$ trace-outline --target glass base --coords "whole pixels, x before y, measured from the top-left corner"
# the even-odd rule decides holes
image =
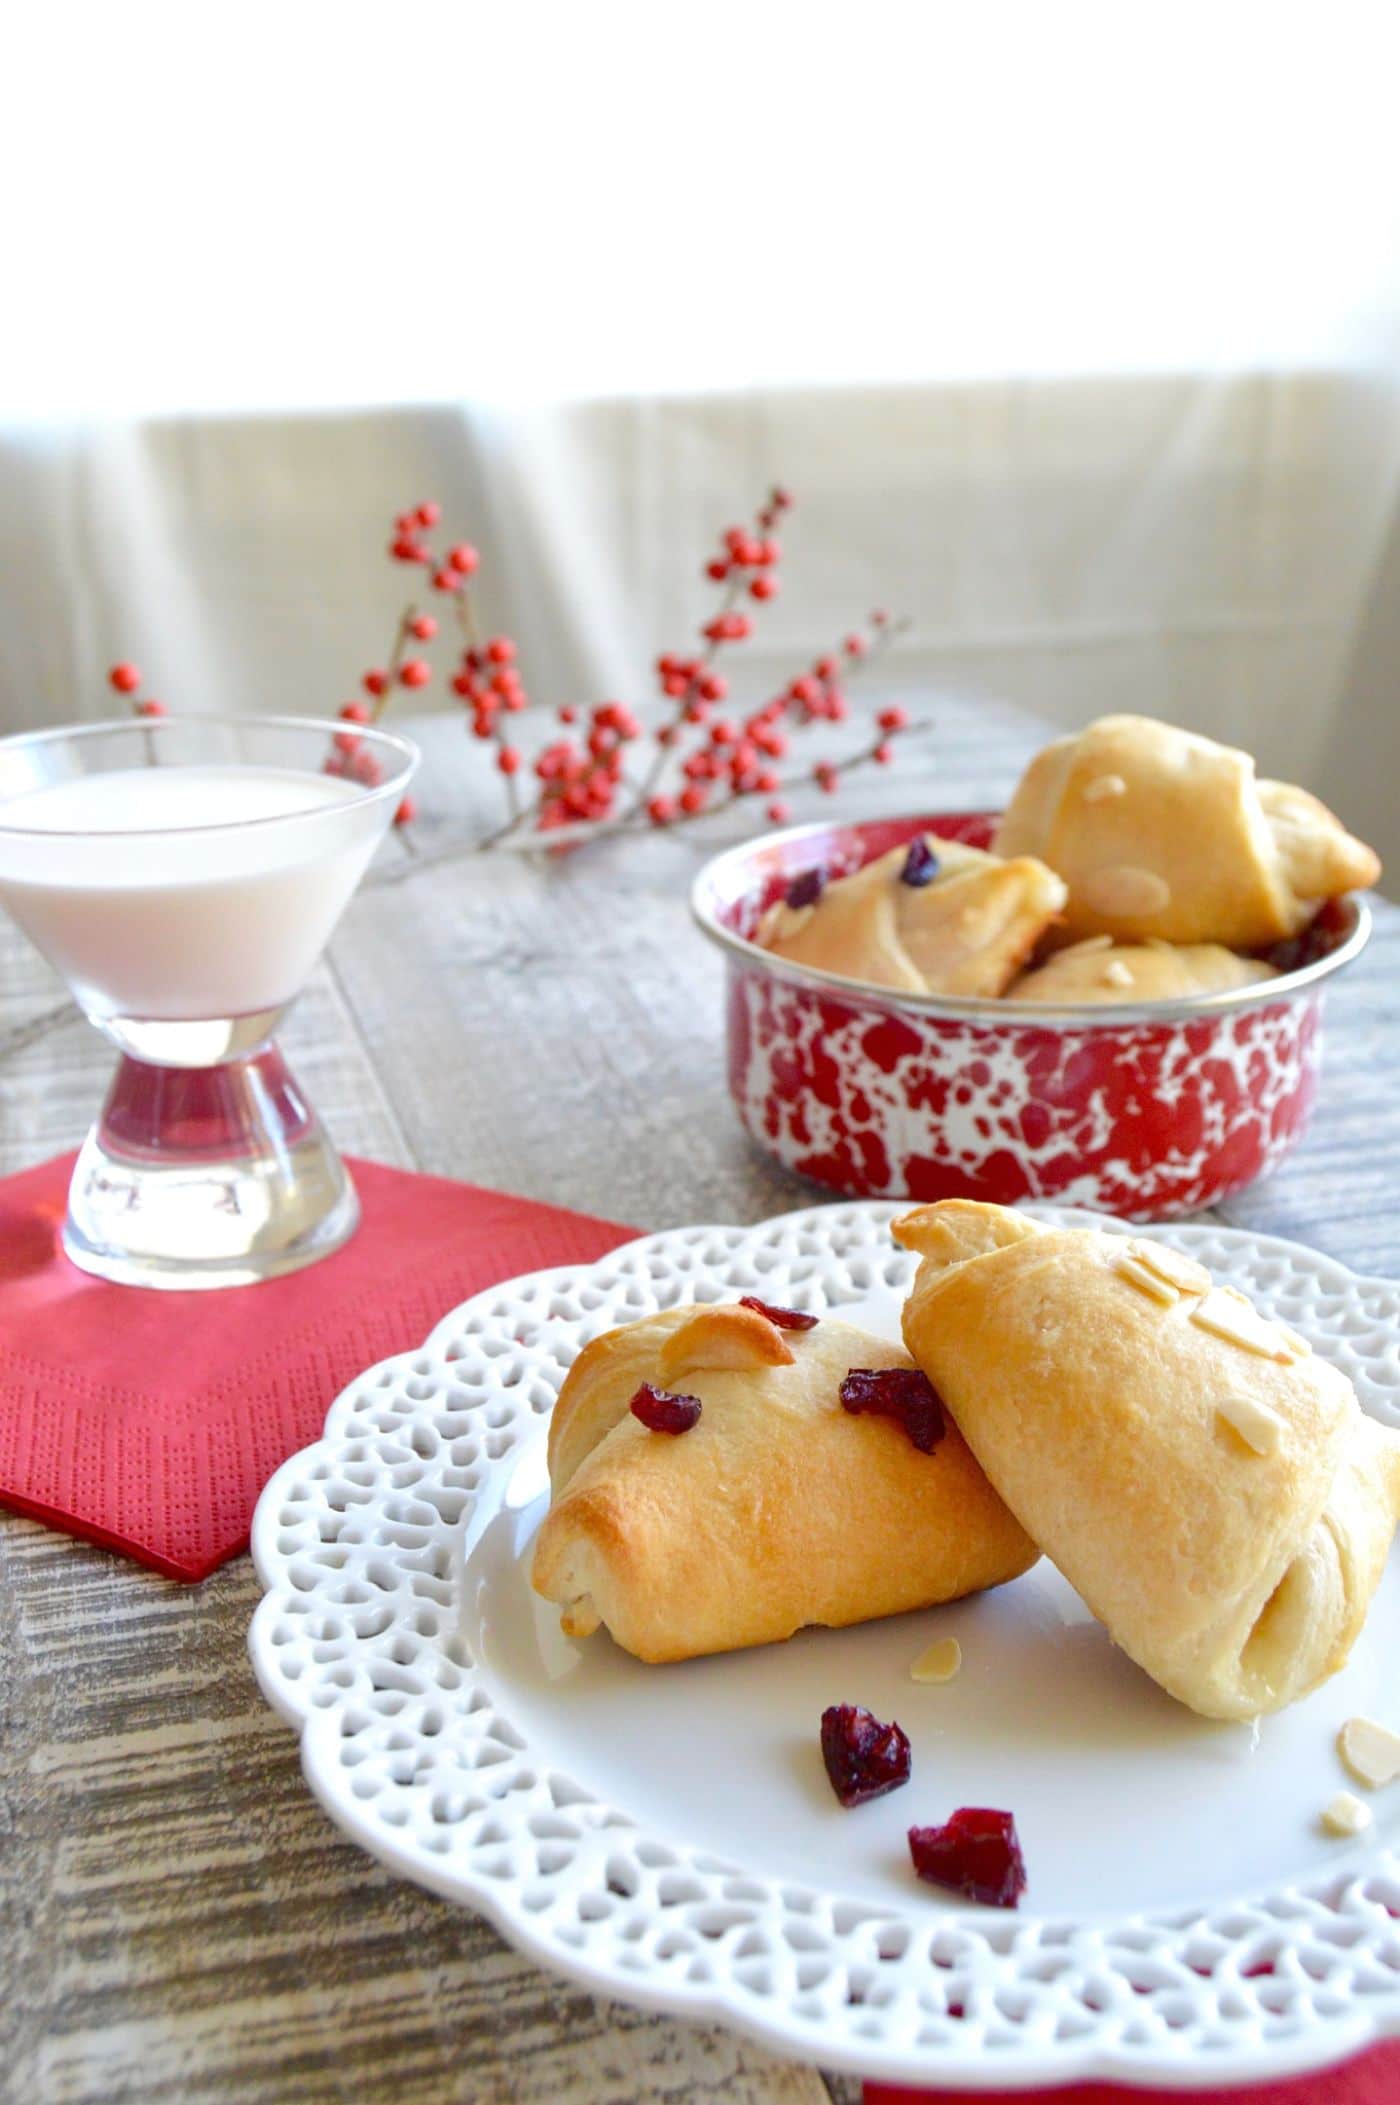
[[[180,1290],[246,1285],[290,1273],[329,1255],[347,1241],[359,1222],[359,1201],[342,1162],[274,1045],[209,1068],[159,1066],[124,1055],[118,1066],[107,1100],[75,1166],[62,1238],[69,1259],[88,1272],[124,1284]]]

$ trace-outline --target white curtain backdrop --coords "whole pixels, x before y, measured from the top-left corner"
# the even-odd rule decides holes
[[[1311,782],[1400,860],[1397,587],[1400,577],[1400,190],[1392,155],[1396,25],[1389,10],[1345,0],[1320,13],[1251,5],[950,7],[881,0],[830,17],[816,4],[440,6],[388,12],[250,2],[237,18],[135,1],[27,22],[14,82],[63,81],[63,153],[44,96],[16,93],[0,139],[10,317],[0,355],[0,723],[10,728],[106,713],[105,666],[131,656],[171,707],[333,710],[385,651],[406,578],[383,560],[388,516],[429,494],[481,549],[487,615],[518,636],[531,689],[554,700],[645,696],[650,659],[694,630],[709,538],[780,477],[795,489],[783,591],[745,660],[753,682],[818,650],[876,601],[914,617],[891,672],[896,683],[1017,701],[1064,725],[1112,708],[1141,708],[1253,747],[1268,770]]]

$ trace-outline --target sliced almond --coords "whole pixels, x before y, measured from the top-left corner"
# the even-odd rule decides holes
[[[1179,1297],[1176,1288],[1129,1252],[1115,1256],[1112,1268],[1115,1274],[1163,1306],[1174,1307]]]
[[[1206,1294],[1212,1285],[1210,1272],[1195,1260],[1154,1241],[1135,1237],[1128,1240],[1127,1249],[1139,1263],[1176,1288],[1184,1295]]]
[[[792,1363],[794,1355],[780,1329],[758,1311],[728,1304],[698,1309],[692,1317],[669,1334],[657,1358],[661,1381],[668,1385],[685,1374],[698,1370],[739,1371]]]
[[[1113,959],[1105,967],[1102,974],[1103,984],[1121,988],[1131,987],[1134,983],[1132,970],[1122,959]]]
[[[933,1642],[917,1657],[910,1670],[911,1679],[918,1683],[935,1685],[949,1682],[956,1676],[963,1661],[960,1643],[954,1638],[943,1638]]]
[[[1127,785],[1123,777],[1114,773],[1108,773],[1092,779],[1083,790],[1083,801],[1090,803],[1095,803],[1120,796],[1126,793]]]
[[[1171,892],[1167,882],[1154,872],[1137,865],[1121,864],[1107,866],[1091,873],[1083,880],[1080,890],[1083,901],[1092,911],[1112,916],[1134,916],[1161,912],[1170,904]]]
[[[1207,1331],[1260,1357],[1288,1364],[1299,1356],[1292,1345],[1275,1326],[1262,1317],[1243,1296],[1228,1288],[1213,1287],[1191,1311],[1191,1320]]]
[[[1384,1725],[1363,1716],[1356,1716],[1346,1721],[1338,1734],[1337,1748],[1343,1762],[1357,1780],[1369,1789],[1379,1788],[1400,1777],[1400,1736]]]
[[[1256,1455],[1265,1456],[1278,1450],[1284,1427],[1283,1421],[1274,1410],[1252,1398],[1240,1395],[1227,1397],[1216,1406],[1217,1419],[1230,1427],[1247,1448]]]
[[[1324,1808],[1320,1816],[1321,1824],[1328,1833],[1342,1837],[1355,1837],[1370,1827],[1373,1817],[1371,1808],[1351,1792],[1343,1791],[1336,1794]]]
[[[1292,1346],[1298,1357],[1310,1356],[1312,1349],[1310,1342],[1300,1334],[1286,1325],[1278,1324],[1277,1327],[1282,1337]]]

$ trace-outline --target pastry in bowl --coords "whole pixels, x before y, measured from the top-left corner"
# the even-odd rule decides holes
[[[1300,932],[1327,900],[1376,882],[1381,868],[1375,853],[1349,833],[1325,806],[1301,788],[1257,778],[1251,755],[1152,719],[1122,714],[1103,718],[1042,750],[1027,766],[992,843],[1004,857],[1038,857],[1065,880],[1069,895],[1062,924],[1069,939],[1103,932],[1129,944],[1153,937],[1177,944],[1217,944],[1233,950],[1263,950]]]
[[[1275,968],[1263,961],[1241,957],[1217,944],[1172,945],[1160,941],[1144,944],[1117,944],[1107,935],[1087,938],[1053,954],[1044,964],[1020,976],[1006,992],[1012,1001],[1076,1006],[1099,1003],[1156,1002],[1224,992],[1277,977]]]
[[[903,1318],[906,1341],[1001,1496],[1125,1652],[1178,1700],[1210,1718],[1247,1719],[1304,1695],[1344,1665],[1383,1571],[1400,1506],[1400,1436],[1364,1416],[1348,1379],[1199,1265],[1155,1242],[1094,1231],[1042,1228],[1008,1208],[956,1200],[917,1209],[894,1223],[895,1238],[922,1258]]]
[[[672,1661],[786,1639],[805,1625],[842,1626],[941,1602],[1012,1579],[1035,1561],[1038,1552],[991,1487],[903,1349],[832,1318],[729,1304],[676,1308],[609,1332],[587,1346],[567,1375],[552,1417],[548,1451],[552,1500],[533,1553],[535,1591],[561,1606],[563,1630],[581,1638],[605,1624],[618,1644],[646,1662]],[[894,1404],[923,1402],[924,1417],[882,1415],[886,1388]]]
[[[764,917],[755,940],[776,955],[845,978],[914,993],[996,996],[1002,993],[1066,904],[1066,886],[1044,864],[1027,855],[1009,860],[927,833],[876,859],[851,875],[827,880],[818,869],[802,873]]]

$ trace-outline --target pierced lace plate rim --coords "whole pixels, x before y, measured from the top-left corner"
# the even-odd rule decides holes
[[[1198,2010],[1168,2039],[1124,2044],[1112,2026],[1075,2004],[1083,2023],[1071,2037],[1004,2037],[995,2044],[962,2034],[963,2011],[943,2015],[943,2033],[911,2044],[908,2019],[898,2028],[899,1993],[862,2007],[889,2015],[889,2025],[871,2021],[857,2040],[793,1996],[755,1994],[731,1971],[720,1941],[705,1948],[716,1967],[701,1980],[684,1979],[677,1968],[623,1968],[615,1950],[598,1955],[559,1940],[559,1923],[529,1911],[522,1898],[529,1880],[485,1873],[426,1846],[421,1833],[386,1829],[374,1799],[359,1800],[341,1763],[340,1744],[365,1696],[352,1675],[343,1688],[299,1666],[290,1680],[287,1639],[273,1634],[292,1612],[306,1613],[320,1582],[294,1588],[282,1522],[292,1489],[327,1482],[350,1448],[374,1443],[355,1410],[370,1389],[414,1400],[423,1365],[509,1297],[549,1304],[617,1270],[670,1270],[671,1284],[694,1285],[696,1275],[678,1253],[719,1242],[736,1262],[742,1248],[760,1251],[815,1235],[854,1234],[888,1255],[885,1227],[904,1208],[896,1201],[856,1201],[802,1208],[746,1229],[721,1224],[637,1237],[594,1264],[546,1269],[493,1287],[446,1314],[420,1347],[367,1368],[331,1405],[322,1439],[285,1462],[265,1487],[252,1524],[252,1551],[264,1594],[251,1623],[248,1647],[261,1689],[274,1710],[300,1735],[304,1775],[317,1802],[349,1837],[399,1875],[485,1915],[507,1940],[549,1971],[641,2008],[735,2028],[777,2053],[884,2081],[1008,2089],[1108,2080],[1181,2090],[1267,2080],[1330,2065],[1400,2031],[1400,1922],[1383,1928],[1363,1887],[1387,1872],[1400,1878],[1396,1855],[1379,1844],[1326,1910],[1340,1920],[1349,1898],[1366,1901],[1373,1914],[1352,1916],[1356,1934],[1334,1948],[1338,1960],[1374,1955],[1395,1986],[1334,1994],[1335,2012],[1246,2041],[1207,2045],[1195,2038],[1204,2021]],[[1103,1959],[1104,1925],[1029,1915],[944,1910],[919,1888],[916,1927],[893,1962],[879,1951],[878,1986],[929,1993],[934,1982],[913,1963],[942,1936],[974,1949],[975,1990],[1016,1991],[1016,1963],[1046,1946],[1079,1956],[1078,1974]],[[1258,1267],[1273,1263],[1303,1277],[1372,1324],[1400,1325],[1400,1284],[1362,1275],[1295,1242],[1198,1220],[1147,1228],[1069,1207],[1034,1205],[1023,1209],[1047,1221],[1100,1226],[1126,1235],[1152,1233],[1187,1250],[1221,1246]],[[905,1922],[887,1909],[725,1865],[684,1843],[650,1837],[622,1810],[581,1792],[566,1805],[588,1804],[598,1815],[586,1830],[603,1852],[651,1847],[690,1877],[754,1889],[782,1920],[800,1902],[802,1916],[825,1908],[849,1919],[846,1932],[831,1931],[832,1943],[848,1942],[860,1930],[902,1932]],[[1306,1943],[1303,1926],[1316,1898],[1300,1884],[1267,1894],[1240,1894],[1236,1912],[1283,1906],[1294,1893],[1303,1912],[1290,1939],[1288,1915],[1268,1915],[1275,1961],[1291,1959]],[[1140,1974],[1156,1961],[1152,1947],[1210,1916],[1192,1908],[1179,1923],[1155,1918],[1150,1910],[1118,1920],[1112,1935],[1142,1935]],[[461,1520],[442,1520],[426,1529],[448,1556],[448,1614],[458,1578],[454,1550]],[[348,1644],[351,1659],[380,1661],[402,1618]],[[523,1404],[526,1384],[519,1380],[507,1423],[542,1438],[545,1414]],[[523,1822],[532,1793],[519,1809],[494,1798],[504,1840]],[[1400,1424],[1400,1372],[1383,1381],[1384,1413]],[[538,1748],[534,1763],[568,1784],[548,1750]],[[382,1511],[389,1494],[369,1488],[365,1511]],[[343,1665],[332,1644],[312,1666]],[[1252,1973],[1234,1984],[1257,1999]],[[520,1449],[512,1443],[500,1459],[518,1465]],[[320,1588],[330,1602],[339,1566]],[[512,1745],[523,1758],[533,1751],[518,1735]],[[487,1697],[459,1714],[494,1708]],[[598,1328],[626,1317],[610,1309]],[[461,1670],[460,1686],[471,1685],[471,1665]],[[393,1433],[414,1428],[410,1412]]]

